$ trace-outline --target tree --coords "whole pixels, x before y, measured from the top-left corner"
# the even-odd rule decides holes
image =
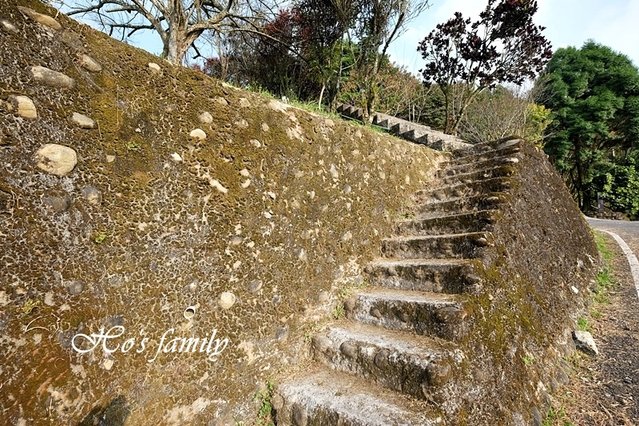
[[[426,61],[425,67],[421,71],[426,85],[437,84],[443,93],[447,113],[444,131],[450,134],[457,133],[458,126],[468,106],[478,94],[499,84],[509,83],[519,85],[528,79],[534,78],[543,68],[552,55],[549,41],[542,35],[543,27],[534,24],[533,17],[538,8],[536,0],[488,0],[488,4],[477,21],[473,22],[458,12],[448,21],[439,25],[420,42],[418,50]]]
[[[459,124],[459,134],[463,139],[473,143],[487,142],[503,138],[512,135],[518,135],[539,146],[542,145],[544,130],[550,123],[550,110],[533,102],[534,96],[534,91],[518,91],[502,86],[498,86],[493,89],[486,90],[475,97],[468,107]]]
[[[639,71],[626,56],[615,52],[609,48],[589,41],[580,50],[572,47],[558,50],[549,63],[545,72],[543,89],[546,95],[542,103],[553,111],[553,121],[549,127],[545,149],[558,170],[564,175],[583,211],[590,209],[598,193],[614,192],[612,188],[606,192],[603,187],[608,180],[600,177],[613,169],[604,163],[620,164],[627,162],[629,157],[636,155],[639,148]]]
[[[196,48],[195,41],[208,31],[220,33],[239,31],[257,32],[267,16],[272,15],[273,3],[269,0],[77,0],[75,6],[71,7],[69,15],[84,14],[94,15],[101,26],[108,30],[109,35],[118,34],[124,39],[130,37],[139,31],[146,30],[154,31],[159,35],[163,45],[162,57],[175,64],[182,64],[185,56],[189,49]]]
[[[375,0],[363,1],[358,2],[358,12],[356,20],[355,36],[359,40],[360,54],[356,63],[358,74],[361,78],[359,82],[362,99],[359,104],[364,109],[365,120],[374,112],[378,96],[378,78],[382,61],[386,56],[390,44],[400,36],[405,29],[407,24],[421,14],[429,5],[429,0]]]

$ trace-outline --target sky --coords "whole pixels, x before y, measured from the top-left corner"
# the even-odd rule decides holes
[[[639,66],[639,0],[538,0],[539,9],[534,18],[534,22],[545,27],[544,35],[552,42],[553,50],[570,46],[581,47],[587,40],[591,39],[629,57],[635,66]],[[417,50],[418,43],[438,24],[451,18],[456,11],[462,12],[464,16],[477,17],[486,4],[486,0],[431,0],[432,6],[419,17],[410,23],[405,33],[390,46],[389,51],[392,61],[404,66],[413,73],[417,73],[424,63]],[[159,55],[162,49],[159,37],[151,32],[134,36],[130,43]],[[67,5],[73,4],[75,0],[66,0]]]
[[[544,34],[551,42],[554,50],[567,46],[581,47],[587,40],[591,39],[629,57],[635,66],[639,66],[639,0],[538,0],[539,9],[534,18],[535,23],[546,27]],[[444,22],[453,16],[456,11],[462,12],[465,17],[477,18],[486,5],[486,0],[431,0],[432,6],[419,17],[409,24],[407,30],[389,49],[391,60],[415,73],[422,67],[424,62],[416,49],[419,42],[439,23]]]

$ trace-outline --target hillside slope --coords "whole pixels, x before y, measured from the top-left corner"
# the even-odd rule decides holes
[[[434,151],[353,125],[304,112],[272,100],[226,86],[195,71],[170,66],[158,58],[118,42],[60,15],[53,20],[34,11],[54,16],[55,11],[34,0],[0,3],[0,216],[2,243],[0,277],[0,413],[9,424],[91,424],[100,417],[114,424],[228,424],[253,421],[259,408],[253,396],[260,387],[300,358],[308,322],[330,310],[342,285],[361,284],[360,268],[377,254],[380,242],[409,202],[407,195],[427,186],[442,155]],[[175,337],[207,338],[206,345],[197,346]],[[102,330],[108,337],[90,336]]]

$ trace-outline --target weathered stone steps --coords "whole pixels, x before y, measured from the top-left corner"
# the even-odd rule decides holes
[[[478,232],[490,229],[495,220],[496,214],[496,210],[480,210],[478,211],[464,212],[453,214],[442,214],[427,218],[420,217],[415,219],[399,221],[396,226],[396,233],[399,235],[409,236],[414,235],[427,235],[450,234],[465,232]]]
[[[479,283],[478,277],[473,274],[472,260],[463,259],[418,259],[398,260],[379,259],[369,264],[366,269],[372,285],[388,288],[415,291],[436,292],[454,294],[474,292]]]
[[[411,425],[432,426],[441,424],[440,414],[428,404],[384,388],[368,380],[337,371],[321,370],[320,371],[307,373],[278,388],[274,405],[277,411],[276,424],[280,426],[325,426],[329,425],[352,426],[390,426]]]
[[[382,255],[387,258],[412,259],[421,259],[434,258],[438,259],[455,258],[473,258],[478,257],[481,253],[481,249],[489,245],[489,234],[485,232],[469,232],[469,233],[434,235],[436,236],[396,236],[382,240]]]
[[[517,153],[513,154],[502,155],[483,159],[477,162],[458,165],[453,165],[443,168],[438,171],[438,177],[442,178],[469,173],[474,171],[490,169],[495,167],[504,166],[513,166],[519,162],[519,158]]]
[[[474,212],[482,210],[491,210],[496,209],[503,200],[505,194],[501,192],[493,192],[491,193],[483,194],[467,197],[450,198],[445,200],[421,204],[416,207],[417,218],[428,218],[439,217],[446,214],[457,213]]]
[[[454,364],[452,352],[455,346],[444,344],[438,340],[399,331],[379,329],[379,327],[355,323],[331,326],[326,332],[315,336],[312,343],[316,358],[332,368],[367,378],[384,387],[407,394],[419,399],[433,399],[438,389],[450,379]]]
[[[454,198],[472,197],[483,194],[494,192],[505,192],[512,188],[512,181],[504,177],[497,177],[469,182],[465,182],[453,184],[422,190],[417,192],[414,197],[416,204],[422,204],[453,199]]]
[[[442,168],[452,167],[474,163],[493,158],[513,155],[519,153],[521,149],[518,142],[517,144],[509,145],[503,147],[499,147],[492,150],[460,156],[452,157],[449,161],[442,164]]]
[[[470,155],[474,155],[491,152],[495,150],[500,150],[509,148],[515,146],[519,146],[521,140],[513,137],[509,137],[501,140],[474,144],[452,151],[453,156],[458,157],[462,157]]]
[[[444,184],[453,184],[463,182],[467,183],[479,181],[493,178],[508,177],[515,173],[514,167],[507,165],[502,165],[485,169],[472,170],[466,173],[461,173],[450,176],[446,176],[439,179]]]
[[[372,289],[357,294],[346,302],[345,306],[347,318],[367,324],[383,327],[388,329],[409,331],[420,335],[441,338],[447,340],[455,340],[464,334],[463,321],[466,315],[461,301],[458,296],[438,293],[383,289]]]

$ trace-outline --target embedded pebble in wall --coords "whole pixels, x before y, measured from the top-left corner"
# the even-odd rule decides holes
[[[95,127],[95,121],[85,115],[78,113],[74,112],[72,116],[72,120],[75,124],[84,129],[94,129]]]
[[[241,244],[243,242],[243,238],[239,236],[233,236],[229,241],[229,245],[233,246],[237,246]]]
[[[224,106],[228,106],[228,101],[224,98],[218,96],[212,99],[220,105]]]
[[[101,204],[102,198],[101,192],[97,188],[93,186],[86,186],[82,191],[82,195],[89,204],[93,205],[97,205]]]
[[[38,117],[37,110],[33,101],[29,98],[25,96],[13,96],[10,98],[17,106],[17,112],[21,117],[29,119],[37,119]]]
[[[116,157],[115,155],[106,155],[106,157],[105,158],[107,163],[113,163],[115,161]]]
[[[243,129],[245,129],[249,127],[249,123],[244,119],[242,119],[237,121],[233,124],[238,128]]]
[[[240,98],[239,103],[241,108],[246,108],[251,106],[251,104],[249,100],[245,98]]]
[[[76,151],[69,147],[57,144],[46,144],[37,151],[35,158],[37,162],[37,167],[46,172],[60,176],[64,176],[73,170],[77,163],[77,156]]]
[[[336,180],[339,178],[339,174],[334,164],[331,164],[330,171],[330,173],[333,179]]]
[[[68,292],[72,295],[77,295],[81,293],[84,289],[84,285],[82,282],[78,281],[66,281],[65,280],[64,285]]]
[[[206,124],[210,124],[213,122],[213,118],[212,115],[208,112],[204,112],[199,115],[199,119],[201,123]]]
[[[261,128],[263,132],[269,132],[270,130],[270,128],[267,123],[262,123]]]
[[[231,308],[236,302],[236,297],[233,293],[229,292],[223,292],[219,297],[218,304],[221,308],[226,310]]]
[[[0,19],[0,27],[5,31],[11,33],[16,34],[18,33],[18,29],[10,22],[4,19]]]
[[[207,136],[205,132],[201,129],[197,128],[199,129],[195,129],[190,132],[190,137],[194,139],[201,140],[206,140]]]
[[[252,293],[256,293],[260,291],[262,289],[263,283],[261,280],[252,280],[248,285],[248,291]]]
[[[80,61],[80,65],[85,69],[91,72],[97,73],[102,71],[102,66],[92,58],[89,56],[85,54],[80,54],[78,57]]]
[[[75,85],[75,81],[71,78],[64,74],[41,66],[34,66],[30,68],[30,70],[33,77],[36,81],[47,85],[53,87],[65,89],[72,89]]]
[[[183,158],[177,153],[172,153],[171,156],[171,160],[174,162],[178,163],[183,161]]]
[[[150,62],[149,61],[148,66],[151,70],[154,73],[159,74],[162,72],[161,68],[158,64],[153,62]]]
[[[71,204],[71,200],[69,196],[65,195],[66,196],[46,196],[42,198],[43,204],[49,208],[55,213],[61,213],[66,211],[70,208]]]
[[[61,30],[62,28],[61,24],[56,20],[50,16],[42,14],[37,12],[32,9],[26,7],[18,6],[18,10],[29,17],[33,20],[43,25],[56,30]]]

